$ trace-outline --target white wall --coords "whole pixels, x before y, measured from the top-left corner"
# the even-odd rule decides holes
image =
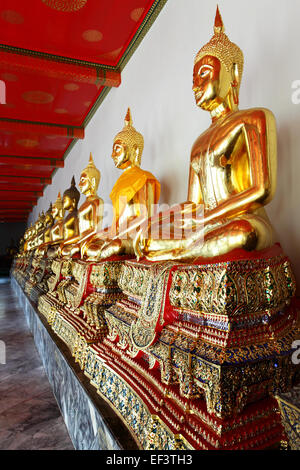
[[[30,216],[29,222],[34,221],[40,210],[47,210],[50,201],[55,201],[59,190],[63,192],[69,185],[73,173],[78,183],[80,172],[86,166],[90,150],[97,166],[103,174],[98,193],[106,202],[110,202],[109,193],[121,172],[114,168],[110,155],[114,136],[122,128],[127,106],[131,107],[135,128],[144,135],[145,145],[142,167],[154,173],[162,185],[161,202],[172,203],[186,200],[189,168],[190,149],[197,136],[210,125],[209,115],[196,107],[191,87],[194,54],[212,37],[216,2],[196,0],[169,0],[154,24],[122,73],[122,85],[117,89],[112,89],[87,127],[85,139],[77,143],[67,158],[64,169],[59,170]],[[244,76],[240,96],[240,108],[266,107],[272,110],[277,118],[278,132],[278,188],[275,198],[268,207],[268,212],[279,235],[280,242],[291,259],[300,285],[300,253],[298,247],[300,236],[300,222],[298,206],[300,198],[300,127],[300,106],[292,103],[292,82],[300,78],[299,50],[300,44],[300,32],[299,28],[300,0],[252,0],[247,2],[236,0],[219,0],[219,5],[228,37],[242,48],[245,58]]]

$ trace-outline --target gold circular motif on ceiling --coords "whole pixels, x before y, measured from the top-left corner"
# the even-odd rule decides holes
[[[5,10],[1,12],[1,16],[3,20],[11,24],[21,24],[24,22],[24,18],[23,17],[19,12],[12,10]]]
[[[120,47],[120,48],[99,55],[101,58],[111,60],[116,59],[119,55],[123,47]]]
[[[5,81],[12,82],[14,82],[18,80],[18,77],[14,74],[5,72],[1,74],[1,78]]]
[[[66,114],[68,111],[64,108],[56,108],[54,111],[55,113],[60,114]]]
[[[87,2],[87,0],[42,0],[43,3],[49,7],[56,10],[66,12],[72,12],[77,11],[80,9],[84,7]]]
[[[24,100],[30,103],[39,104],[47,104],[53,101],[54,100],[54,96],[52,94],[45,92],[37,90],[32,90],[34,91],[28,91],[23,93],[22,96]]]
[[[74,83],[69,83],[64,85],[64,89],[68,91],[75,91],[79,89],[79,85],[78,85]]]
[[[24,147],[28,148],[32,148],[37,146],[38,145],[38,141],[37,140],[29,139],[19,139],[18,141],[17,139],[17,144],[18,144]]]
[[[87,108],[88,107],[91,105],[91,101],[85,101],[84,104]]]
[[[96,30],[87,30],[82,33],[82,35],[83,39],[89,42],[98,42],[102,40],[103,36],[103,35],[100,31]]]
[[[143,13],[145,9],[143,8],[137,8],[133,10],[132,10],[130,15],[131,19],[137,22],[139,20]]]

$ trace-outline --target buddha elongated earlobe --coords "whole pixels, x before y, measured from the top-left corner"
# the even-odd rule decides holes
[[[234,104],[237,105],[239,104],[239,92],[238,94],[239,88],[239,73],[238,66],[235,62],[232,67],[232,78],[231,87],[232,91],[233,99]]]
[[[134,163],[136,166],[140,166],[140,151],[138,146],[136,145],[135,144],[133,148],[134,154]]]

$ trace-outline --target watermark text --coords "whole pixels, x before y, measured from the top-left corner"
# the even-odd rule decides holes
[[[0,340],[0,364],[6,364],[6,346],[4,341]]]
[[[296,365],[300,364],[300,340],[295,340],[292,344],[292,348],[295,349],[295,350],[292,355],[292,363]]]
[[[294,80],[292,83],[292,90],[294,90],[291,97],[292,103],[297,105],[300,104],[300,80]]]

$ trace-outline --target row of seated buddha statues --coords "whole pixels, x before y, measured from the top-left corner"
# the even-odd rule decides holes
[[[39,312],[52,329],[68,346],[71,353],[97,390],[122,417],[141,449],[277,449],[285,436],[275,397],[291,389],[300,380],[299,367],[291,360],[299,335],[299,304],[295,296],[295,281],[289,260],[281,248],[265,210],[274,195],[276,186],[277,143],[275,118],[270,110],[259,108],[240,110],[238,106],[243,67],[243,53],[225,34],[222,18],[217,8],[213,37],[196,55],[193,74],[193,88],[197,106],[210,113],[212,122],[209,128],[198,137],[191,150],[188,200],[162,212],[156,209],[160,194],[160,184],[152,174],[140,168],[144,142],[142,135],[134,129],[129,109],[126,116],[124,129],[114,138],[112,156],[115,166],[124,171],[112,189],[113,221],[109,227],[103,227],[103,201],[97,194],[100,176],[91,156],[88,164],[81,174],[78,188],[86,198],[78,210],[79,194],[73,177],[70,188],[25,233],[20,252],[15,259],[13,274],[23,288],[27,281],[27,294],[36,304]]]

